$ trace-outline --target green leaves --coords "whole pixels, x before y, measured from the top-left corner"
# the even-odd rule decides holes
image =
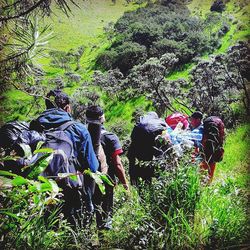
[[[84,171],[84,174],[88,175],[92,178],[94,179],[100,190],[102,194],[105,194],[105,187],[104,182],[111,186],[114,186],[112,182],[107,175],[101,173],[97,171],[96,173],[91,172],[90,169]]]
[[[30,168],[33,170],[29,173],[28,178],[29,178],[33,179],[38,177],[39,175],[40,174],[45,170],[52,159],[54,154],[46,153],[37,160],[34,164],[30,165]]]
[[[21,176],[16,176],[12,181],[13,186],[20,186],[26,184],[28,184],[28,180]]]
[[[0,176],[9,176],[16,177],[17,175],[7,171],[1,170],[0,171]]]

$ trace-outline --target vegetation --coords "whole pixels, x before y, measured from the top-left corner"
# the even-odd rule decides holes
[[[73,98],[73,117],[83,122],[86,107],[90,104],[99,104],[104,107],[108,127],[117,134],[123,143],[125,151],[133,125],[139,115],[150,110],[156,110],[162,117],[177,110],[189,114],[197,108],[207,114],[216,114],[224,119],[227,129],[224,160],[217,164],[215,178],[210,186],[204,185],[202,175],[196,165],[190,162],[190,151],[181,159],[176,159],[172,154],[166,159],[149,163],[159,168],[158,174],[151,185],[142,185],[138,188],[131,187],[131,193],[127,194],[120,186],[116,187],[113,223],[113,230],[105,232],[99,243],[101,248],[144,249],[217,249],[249,247],[249,161],[248,156],[250,152],[249,115],[250,102],[249,97],[249,3],[245,1],[198,1],[165,0],[153,1],[72,1],[82,8],[66,1],[54,1],[67,15],[63,16],[50,1],[26,1],[23,6],[20,1],[0,1],[4,7],[0,14],[0,39],[1,113],[0,117],[1,123],[11,120],[30,120],[44,109],[43,98],[50,88],[62,88]],[[0,178],[0,239],[0,249],[92,249],[98,240],[98,235],[95,223],[86,226],[83,221],[73,230],[60,214],[60,191],[54,181],[44,178],[22,177],[9,172],[0,171]],[[57,14],[51,19],[44,17],[51,9]],[[126,168],[128,167],[126,155],[122,159]],[[47,50],[47,58],[42,57]],[[50,22],[54,23],[53,32]]]

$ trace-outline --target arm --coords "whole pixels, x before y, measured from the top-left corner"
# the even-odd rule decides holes
[[[129,190],[129,186],[128,186],[125,174],[125,171],[122,163],[121,160],[120,156],[117,154],[116,154],[112,156],[112,160],[115,168],[115,173],[117,176],[119,180],[123,185],[126,190]]]

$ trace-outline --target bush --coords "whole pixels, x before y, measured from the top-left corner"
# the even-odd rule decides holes
[[[172,4],[167,1],[164,5],[156,4],[146,7],[138,9],[134,12],[126,13],[118,21],[114,26],[114,41],[109,50],[100,55],[98,60],[98,64],[105,69],[113,69],[117,67],[126,75],[131,68],[140,63],[144,63],[146,59],[153,56],[159,58],[166,53],[175,53],[179,60],[179,64],[188,63],[194,56],[202,54],[206,52],[211,52],[216,46],[218,37],[210,37],[209,32],[205,29],[207,25],[211,31],[219,23],[220,18],[214,19],[202,20],[196,17],[189,16],[189,11],[185,5]]]

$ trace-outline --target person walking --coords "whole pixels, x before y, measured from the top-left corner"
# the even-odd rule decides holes
[[[79,176],[79,172],[82,173],[85,169],[89,169],[93,172],[97,171],[99,164],[94,151],[90,135],[88,131],[84,125],[73,120],[70,114],[71,111],[70,100],[68,96],[60,90],[51,90],[47,95],[45,100],[46,110],[36,119],[30,123],[30,129],[35,130],[39,132],[60,130],[64,132],[71,143],[73,148],[73,154],[76,160],[73,171],[81,180],[78,184],[71,186],[63,184],[61,185],[64,201],[62,209],[65,217],[71,224],[75,225],[77,220],[83,216],[82,211],[85,211],[89,214],[93,213],[94,209],[92,198],[94,192],[92,183],[93,181],[88,176],[82,175]],[[55,168],[59,166],[54,166]],[[56,161],[54,161],[55,165]]]
[[[107,184],[105,186],[105,195],[101,194],[100,189],[96,188],[94,197],[94,201],[96,209],[96,218],[97,226],[99,230],[108,230],[112,229],[112,218],[114,198],[114,187],[116,184],[116,177],[126,190],[129,191],[129,188],[123,165],[120,156],[123,152],[119,139],[116,134],[113,133],[106,130],[103,125],[105,121],[104,113],[101,107],[94,105],[86,109],[86,114],[87,122],[99,121],[102,125],[101,130],[101,144],[105,153],[108,166],[107,175],[113,180],[114,186],[111,186]]]

